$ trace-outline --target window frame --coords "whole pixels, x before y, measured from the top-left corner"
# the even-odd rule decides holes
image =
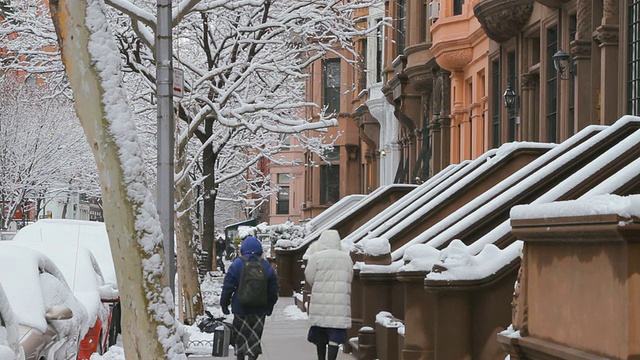
[[[326,112],[333,114],[340,113],[341,107],[340,101],[341,87],[341,58],[330,58],[323,60],[322,84],[323,94],[323,106],[326,107]],[[328,72],[329,67],[337,64],[337,71],[335,75],[338,78],[335,82],[338,86],[329,86],[329,81]]]

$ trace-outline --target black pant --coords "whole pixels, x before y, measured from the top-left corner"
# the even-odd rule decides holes
[[[316,344],[318,360],[325,360],[326,355],[328,355],[326,359],[327,360],[336,360],[339,348],[339,347],[334,345]],[[328,349],[328,354],[327,353],[327,347]]]

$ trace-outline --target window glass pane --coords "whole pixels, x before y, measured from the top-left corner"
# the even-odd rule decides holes
[[[321,170],[320,199],[320,204],[326,204],[335,203],[340,199],[339,184],[340,179],[339,176],[339,165],[322,165],[320,169]]]
[[[640,1],[635,0],[629,1],[628,10],[628,26],[627,33],[628,59],[627,57],[628,64],[627,85],[628,113],[632,115],[640,115]]]
[[[516,52],[509,52],[507,56],[508,66],[508,81],[509,87],[517,93],[516,63]],[[515,119],[517,115],[517,111],[516,106],[511,107],[513,108],[508,109],[508,141],[515,141],[516,132]]]
[[[376,33],[377,42],[376,47],[376,82],[382,81],[383,56],[383,26],[378,26]],[[376,19],[376,23],[379,23],[383,20],[381,19]]]
[[[398,55],[404,54],[405,41],[406,35],[406,13],[405,9],[406,5],[406,0],[397,0],[397,22],[396,20],[397,28],[397,49]]]
[[[500,121],[502,102],[501,103],[502,97],[500,83],[500,64],[498,60],[492,62],[493,99],[492,100],[492,126],[493,130],[492,134],[493,138],[493,147],[499,147],[500,143]]]
[[[462,5],[464,4],[464,0],[454,0],[453,16],[454,15],[461,15],[462,13]]]
[[[547,108],[547,112],[546,116],[547,120],[547,124],[548,142],[557,142],[557,112],[558,94],[557,89],[558,85],[557,80],[557,71],[555,70],[553,56],[558,51],[557,43],[558,39],[557,28],[555,26],[547,30]]]
[[[278,193],[277,200],[276,213],[279,214],[289,214],[289,187],[281,187],[280,191]]]
[[[324,152],[324,156],[327,161],[339,161],[340,157],[340,149],[338,146],[334,146],[332,150],[328,150]]]
[[[281,173],[277,174],[277,182],[280,184],[289,184],[290,182],[290,174],[288,173]]]
[[[324,91],[323,95],[324,104],[327,108],[328,113],[340,112],[340,85],[341,81],[340,76],[340,59],[328,59],[324,61],[324,70],[323,77]]]

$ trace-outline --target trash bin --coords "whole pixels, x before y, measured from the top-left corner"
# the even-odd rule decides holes
[[[217,357],[227,357],[229,354],[230,334],[230,330],[227,326],[223,325],[218,325],[215,329],[213,333],[213,345],[212,356]]]

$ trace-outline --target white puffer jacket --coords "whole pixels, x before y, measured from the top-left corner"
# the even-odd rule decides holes
[[[312,288],[309,313],[311,324],[317,326],[344,329],[351,327],[351,310],[350,303],[351,283],[353,275],[353,266],[350,256],[341,249],[340,236],[336,230],[325,230],[317,241],[316,249],[309,258],[305,272],[306,281],[310,284]]]

